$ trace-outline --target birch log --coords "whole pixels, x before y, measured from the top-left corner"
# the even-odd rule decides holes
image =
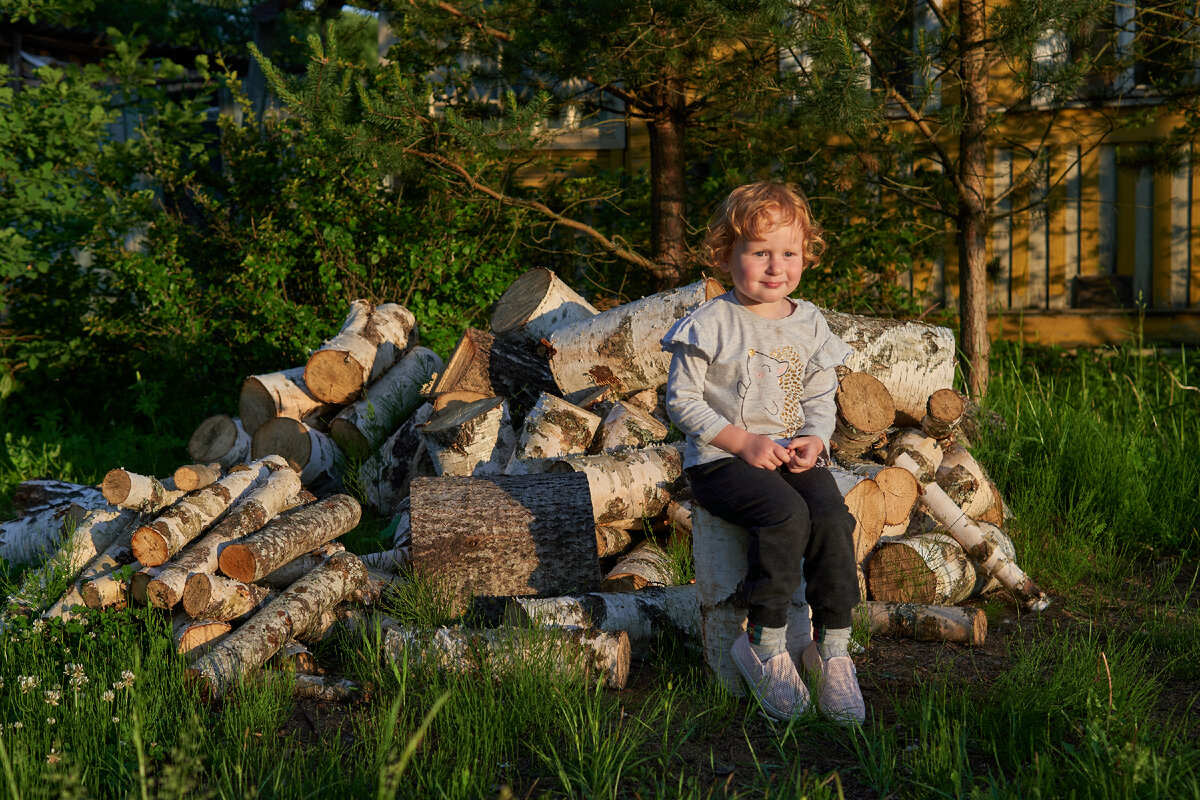
[[[571,456],[555,461],[550,468],[551,473],[579,472],[587,477],[595,524],[623,527],[640,527],[644,518],[654,518],[663,512],[670,500],[687,484],[682,469],[682,456],[679,446],[662,445],[649,448],[588,456]]]
[[[100,576],[80,582],[79,591],[85,605],[92,610],[117,609],[128,607],[131,601],[130,584],[132,575],[143,567],[136,560]]]
[[[263,603],[271,593],[271,588],[261,585],[244,583],[219,576],[205,573],[194,573],[187,579],[182,598],[183,609],[191,618],[231,621],[251,612]]]
[[[652,540],[647,539],[640,543],[628,553],[621,557],[601,582],[601,592],[628,592],[641,590],[649,586],[659,587],[677,585],[676,570],[665,550]]]
[[[935,440],[927,437],[918,429],[905,429],[899,431],[893,436],[888,449],[886,464],[893,466],[901,466],[896,459],[903,455],[907,456],[918,468],[912,473],[922,485],[933,482],[943,459],[943,451],[941,445]]]
[[[630,530],[620,527],[596,525],[597,552],[600,557],[604,557],[618,555],[628,550],[633,542]]]
[[[75,526],[86,512],[82,509],[68,505],[50,507],[42,511],[0,524],[0,558],[11,564],[39,564],[59,548],[64,534],[64,526]]]
[[[868,583],[872,599],[883,601],[940,605],[953,605],[971,596],[975,588],[977,576],[973,565],[954,538],[944,533],[933,532],[912,536],[908,536],[883,544],[872,554],[867,566]]]
[[[907,525],[911,517],[912,511],[918,500],[921,486],[911,473],[901,467],[884,467],[873,474],[873,479],[883,492],[884,508],[884,527],[899,525]]]
[[[249,376],[242,384],[239,396],[239,414],[243,427],[251,436],[267,420],[276,417],[285,417],[301,421],[309,421],[330,414],[337,408],[337,404],[324,402],[313,395],[308,389],[304,381],[304,365],[279,372]]]
[[[326,342],[310,356],[304,368],[303,379],[308,391],[315,397],[327,403],[346,404],[355,401],[365,385],[372,382],[392,366],[407,346],[409,338],[415,326],[415,317],[405,308],[397,304],[385,304],[375,307],[365,300],[354,300],[338,335]]]
[[[468,327],[446,364],[444,372],[436,378],[428,394],[435,396],[455,391],[472,391],[484,396],[501,396],[512,398],[528,394],[531,402],[541,392],[557,392],[555,381],[545,357],[522,341],[505,340],[485,331]]]
[[[648,388],[654,388],[666,381],[671,356],[661,348],[660,340],[674,322],[707,300],[720,295],[723,290],[715,280],[707,279],[685,287],[655,294],[556,329],[550,339],[551,348],[550,367],[562,394],[602,385],[613,386],[622,394]]]
[[[984,538],[1007,558],[1015,562],[1016,556],[1015,545],[1010,537],[998,526],[984,521],[976,521],[978,526]],[[1001,588],[1001,583],[995,578],[987,575],[983,569],[977,567],[978,576],[973,595],[983,594]]]
[[[268,419],[255,433],[252,441],[251,454],[256,460],[272,455],[278,455],[299,468],[302,483],[308,487],[320,482],[335,480],[338,462],[341,456],[340,450],[329,436],[303,422],[284,417]]]
[[[545,472],[554,459],[571,454],[581,454],[586,452],[601,422],[598,416],[544,391],[525,418],[516,447],[504,470],[504,474],[527,474]]]
[[[1012,591],[1031,611],[1041,611],[1048,607],[1050,601],[1042,589],[996,546],[988,542],[977,525],[934,483],[923,486],[922,504],[946,529],[960,544],[975,564],[989,576],[994,577],[1006,588]],[[920,468],[907,454],[901,454],[896,460],[896,464],[918,475]]]
[[[638,405],[625,401],[615,403],[600,426],[592,451],[600,453],[612,451],[621,448],[641,448],[663,441],[668,433],[667,427]]]
[[[490,322],[491,331],[498,336],[521,336],[535,344],[549,339],[557,328],[584,320],[599,313],[595,308],[551,271],[544,268],[535,268],[524,273],[513,281],[497,301]]]
[[[848,510],[855,521],[853,536],[855,552],[855,562],[860,565],[875,546],[882,532],[885,523],[886,505],[883,491],[873,479],[840,470],[836,468],[830,468],[830,472],[833,476],[842,494]]]
[[[925,435],[942,443],[944,447],[952,440],[961,423],[965,408],[965,402],[962,396],[952,389],[942,388],[931,394],[927,402],[925,414],[921,421],[920,426]]]
[[[834,432],[830,445],[840,453],[857,456],[863,454],[884,438],[895,417],[895,406],[889,392],[878,379],[864,372],[851,372],[840,379],[835,399],[837,409]]]
[[[11,504],[18,518],[30,513],[44,511],[49,507],[73,503],[84,508],[96,508],[107,502],[97,487],[89,486],[51,479],[31,479],[20,482],[15,488]]]
[[[629,637],[625,631],[609,633],[586,630],[508,628],[473,630],[442,628],[431,633],[401,630],[389,627],[383,631],[384,650],[395,660],[407,659],[409,664],[425,664],[453,672],[483,672],[499,675],[511,674],[515,670],[537,670],[568,677],[602,675],[607,688],[620,689],[627,683],[631,653]]]
[[[194,619],[179,612],[172,618],[172,636],[176,652],[181,655],[190,663],[208,652],[226,638],[233,627],[227,622],[201,619]]]
[[[291,638],[294,631],[305,628],[366,580],[366,570],[354,555],[344,552],[335,555],[283,592],[188,669],[188,677],[200,685],[206,695],[221,696],[244,674],[261,666]]]
[[[223,475],[220,465],[215,462],[211,464],[195,464],[181,466],[175,470],[173,477],[175,487],[181,492],[188,493],[212,484],[221,479]]]
[[[352,496],[342,494],[330,497],[300,509],[225,547],[218,556],[218,567],[224,575],[246,583],[258,581],[274,570],[295,558],[352,530],[359,522],[362,508]]]
[[[109,470],[101,484],[101,490],[106,500],[113,505],[149,513],[165,508],[176,502],[186,494],[171,481],[161,482],[156,478],[131,472],[121,468]]]
[[[300,699],[306,699],[324,702],[352,702],[369,699],[371,693],[359,685],[350,680],[314,675],[296,674],[294,678],[293,697]]]
[[[920,322],[867,317],[824,311],[824,315],[832,332],[849,345],[855,352],[846,360],[846,366],[853,371],[868,373],[881,380],[895,402],[897,425],[917,426],[925,414],[927,399],[935,390],[953,385],[956,351],[953,332],[947,328]]]
[[[987,625],[986,615],[982,609],[910,603],[893,603],[878,601],[864,601],[854,610],[855,620],[873,635],[902,637],[923,641],[954,642],[977,646],[983,645],[986,639]]]
[[[344,545],[336,541],[329,541],[307,552],[301,554],[274,569],[264,576],[260,582],[275,590],[282,591],[301,578],[319,566],[335,554],[345,551]]]
[[[279,456],[268,456],[244,468],[233,470],[219,481],[187,496],[163,512],[153,521],[135,530],[132,541],[134,555],[144,566],[157,566],[164,563],[196,537],[243,496],[265,480],[272,471],[288,466]]]
[[[274,470],[262,484],[249,494],[223,519],[203,536],[194,541],[172,560],[163,566],[147,588],[147,599],[157,607],[172,608],[180,601],[188,576],[195,572],[211,572],[217,569],[219,551],[227,543],[261,528],[296,502],[301,486],[299,475],[290,466]]]
[[[975,519],[985,518],[994,507],[999,504],[997,499],[993,494],[993,485],[983,469],[964,446],[953,444],[945,449],[941,463],[936,473],[937,483],[949,494],[955,498],[957,503],[967,515]],[[954,480],[953,474],[956,467],[960,467],[972,480],[964,486],[961,480],[955,481],[962,486],[961,493],[957,495],[951,491],[947,484]]]
[[[558,595],[597,587],[600,579],[595,532],[586,480],[577,475],[544,474],[523,476],[421,478],[413,482],[411,500],[412,568],[441,582],[452,605],[460,610],[470,596]]]
[[[250,458],[251,436],[243,426],[241,420],[221,414],[208,417],[197,427],[189,439],[188,446],[189,455],[197,463],[217,463],[224,469],[228,469],[237,464],[244,463]]]
[[[362,398],[341,410],[329,424],[329,434],[337,445],[351,458],[360,460],[366,457],[396,430],[402,421],[410,417],[421,401],[421,388],[444,366],[441,358],[430,349],[418,346],[411,349],[399,362],[366,388]]]
[[[502,472],[516,446],[516,434],[512,427],[505,398],[492,397],[461,404],[452,404],[433,414],[428,422],[420,429],[437,475],[460,476],[498,474]]]
[[[435,474],[434,466],[420,429],[430,418],[433,412],[433,404],[425,403],[414,412],[385,443],[363,463],[359,471],[359,484],[368,503],[385,516],[397,513],[408,497],[411,481],[417,477],[427,477]]]

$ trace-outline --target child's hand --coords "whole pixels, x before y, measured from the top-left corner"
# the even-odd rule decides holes
[[[736,454],[752,466],[765,469],[775,469],[790,462],[794,455],[769,436],[758,434],[751,434],[742,449]]]
[[[788,457],[786,464],[789,471],[794,472],[802,472],[814,466],[824,447],[822,440],[815,436],[802,436],[792,439],[787,447]]]

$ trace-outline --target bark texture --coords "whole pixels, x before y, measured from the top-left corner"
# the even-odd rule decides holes
[[[383,515],[396,514],[408,497],[410,484],[414,478],[433,476],[436,472],[420,428],[431,418],[433,411],[433,404],[425,403],[373,454],[362,465],[359,472],[359,481],[366,501]]]
[[[397,429],[401,422],[408,418],[421,402],[421,388],[444,366],[440,357],[428,348],[414,347],[397,363],[366,389],[362,398],[339,412],[330,423],[329,432],[335,443],[352,459],[362,459],[375,449]]]
[[[666,551],[652,540],[647,539],[640,543],[628,553],[621,557],[604,578],[601,584],[601,592],[629,592],[641,590],[649,586],[662,587],[677,584],[676,571]]]
[[[492,397],[465,403],[452,403],[434,414],[421,430],[437,475],[460,476],[498,474],[502,472],[516,447],[516,434],[512,427],[506,400],[501,397]]]
[[[623,448],[641,448],[663,441],[667,436],[668,428],[644,409],[633,403],[622,401],[613,405],[601,425],[593,447],[593,452],[607,452]]]
[[[338,335],[326,342],[308,358],[304,371],[304,383],[313,396],[327,403],[346,404],[355,401],[364,387],[392,366],[407,346],[409,337],[415,326],[415,317],[406,309],[396,304],[386,304],[375,307],[365,300],[354,300]]]
[[[350,495],[336,495],[300,509],[225,547],[219,554],[218,567],[223,574],[246,583],[258,581],[293,559],[352,530],[360,520],[361,508],[358,502]]]
[[[544,268],[535,268],[522,274],[508,287],[496,303],[490,322],[491,331],[498,336],[521,336],[534,344],[549,339],[556,329],[596,315],[598,311],[551,271]]]
[[[654,518],[663,512],[670,501],[683,490],[687,480],[682,471],[682,453],[676,445],[663,445],[656,447],[590,456],[571,456],[556,461],[550,468],[551,473],[577,472],[587,476],[595,524],[625,527],[639,527],[643,518]]]
[[[547,471],[552,460],[570,454],[581,454],[586,452],[601,421],[599,417],[556,396],[543,392],[525,418],[516,448],[504,471],[509,475],[538,473]]]

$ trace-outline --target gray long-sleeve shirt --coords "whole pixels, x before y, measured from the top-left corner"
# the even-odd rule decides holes
[[[819,437],[828,451],[837,411],[834,398],[838,383],[834,367],[842,363],[853,351],[830,331],[822,313],[810,302],[799,300],[790,316],[778,320],[761,317],[741,305],[732,291],[704,303],[672,326],[660,343],[672,354],[666,397],[667,414],[687,438],[683,466],[690,467],[731,455],[709,442],[729,423],[751,432],[783,440],[810,435]]]

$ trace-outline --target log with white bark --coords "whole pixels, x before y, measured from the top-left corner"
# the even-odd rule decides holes
[[[927,400],[934,391],[953,385],[956,351],[953,332],[948,328],[915,321],[906,321],[860,316],[824,311],[824,315],[832,332],[849,345],[854,352],[847,360],[845,366],[854,371],[869,373],[880,380],[894,399],[897,425],[918,425],[925,414]]]
[[[595,308],[550,270],[536,267],[524,273],[511,283],[495,304],[490,323],[491,332],[499,336],[520,336],[535,344],[548,340],[557,328],[584,320],[599,313]]]
[[[644,409],[636,404],[625,401],[616,402],[601,424],[592,447],[592,452],[608,452],[625,447],[636,448],[645,447],[663,441],[668,433],[667,427]]]
[[[120,531],[110,545],[83,567],[76,579],[76,583],[43,614],[45,618],[70,619],[73,607],[86,605],[82,592],[83,586],[89,581],[96,580],[108,575],[115,569],[130,563],[137,564],[131,569],[140,569],[140,564],[135,563],[131,545],[132,534],[135,527],[133,522]],[[134,523],[140,518],[135,517]]]
[[[428,394],[434,396],[456,391],[472,391],[484,396],[502,396],[513,398],[529,394],[530,404],[540,392],[558,392],[547,359],[524,341],[505,340],[483,330],[467,328],[447,362],[444,371],[433,382]]]
[[[994,507],[1000,505],[997,498],[993,493],[993,485],[981,466],[964,446],[957,444],[952,444],[944,450],[942,461],[936,473],[937,484],[953,497],[967,515],[976,519],[987,518],[992,521],[995,516],[988,516]],[[961,473],[956,477],[954,472],[957,466],[971,478],[970,482],[962,480]],[[961,488],[956,492],[951,490],[952,483]]]
[[[387,550],[359,556],[365,565],[370,569],[393,573],[399,573],[411,563],[411,545],[392,547],[394,548]]]
[[[633,543],[631,531],[625,528],[610,526],[596,525],[597,552],[600,557],[618,555],[628,550]]]
[[[457,609],[471,596],[556,595],[597,588],[600,578],[595,532],[586,480],[579,475],[538,474],[525,476],[501,476],[424,478],[413,481],[411,499],[412,568],[439,581]]]
[[[228,515],[162,567],[147,587],[148,601],[157,607],[172,608],[179,602],[190,574],[197,572],[213,572],[217,568],[219,552],[227,543],[259,529],[272,519],[299,502],[301,487],[299,475],[288,466],[273,471],[262,484],[246,495]]]
[[[1013,592],[1028,609],[1034,611],[1044,610],[1050,602],[1045,593],[1013,560],[1004,555],[1001,549],[987,541],[979,527],[935,484],[923,485],[921,503],[961,545],[974,563],[990,577],[994,577],[1006,588]],[[907,454],[900,454],[896,459],[896,464],[918,475],[921,469]]]
[[[643,519],[656,517],[664,511],[667,505],[687,484],[682,469],[682,453],[677,445],[660,445],[653,447],[598,455],[570,456],[555,461],[550,468],[551,473],[577,472],[587,476],[595,524],[622,527],[640,527]]]
[[[1007,558],[1015,561],[1016,557],[1015,545],[1010,537],[999,526],[983,521],[976,521],[978,526],[984,538]],[[983,594],[1001,588],[1001,583],[995,578],[987,575],[985,571],[977,566],[977,581],[972,595]]]
[[[659,587],[676,585],[678,581],[676,568],[667,552],[653,540],[647,539],[619,558],[617,562],[605,576],[601,583],[601,592],[632,592],[651,586]]]
[[[667,504],[666,513],[667,519],[671,527],[670,533],[673,538],[684,536],[690,536],[692,528],[693,505],[691,500],[672,501]]]
[[[375,306],[364,300],[354,300],[338,335],[326,342],[310,356],[305,365],[303,379],[310,394],[326,403],[346,404],[356,400],[365,385],[372,382],[395,363],[407,346],[415,324],[415,317],[404,307],[394,303]]]
[[[41,478],[22,481],[15,487],[11,504],[18,518],[30,513],[44,511],[50,507],[72,503],[88,509],[99,507],[107,502],[98,488],[58,480]]]
[[[176,469],[173,476],[175,488],[185,493],[194,491],[217,482],[223,477],[223,471],[218,463],[200,464],[185,465]]]
[[[442,359],[430,349],[418,346],[413,348],[396,364],[366,388],[362,398],[341,410],[330,422],[329,435],[344,453],[354,459],[363,459],[395,432],[401,423],[411,415],[421,402],[422,387],[443,367]]]
[[[512,427],[506,400],[501,397],[491,397],[464,403],[453,403],[434,413],[426,424],[420,429],[437,475],[461,476],[501,474],[516,447],[516,434]]]
[[[189,455],[196,463],[206,463],[217,462],[223,469],[228,469],[237,464],[244,463],[250,459],[251,436],[244,427],[240,419],[221,414],[207,417],[195,430],[189,439],[188,446]]]
[[[141,475],[121,468],[109,470],[101,484],[101,490],[106,500],[113,505],[149,513],[172,505],[186,494],[174,484],[173,480],[160,481],[154,477]]]
[[[924,641],[951,642],[980,646],[985,643],[987,628],[987,617],[982,609],[964,607],[876,601],[865,601],[854,609],[855,620],[873,635],[901,637]]]
[[[566,677],[602,676],[607,688],[620,689],[627,683],[631,654],[629,635],[623,631],[612,633],[585,630],[510,628],[476,630],[441,628],[431,633],[390,628],[383,630],[383,649],[393,660],[407,659],[409,664],[428,665],[451,672],[481,672],[504,676],[518,670],[536,670]]]
[[[238,503],[241,497],[263,483],[272,472],[288,467],[280,456],[268,456],[245,467],[231,470],[224,478],[189,495],[161,513],[151,522],[138,528],[133,534],[132,545],[135,557],[145,566],[157,566],[166,562],[232,506]]]
[[[745,694],[744,683],[729,653],[733,643],[746,629],[747,605],[742,585],[747,573],[748,530],[728,522],[697,506],[693,512],[692,546],[695,570],[695,587],[699,612],[699,626],[705,660],[723,686],[738,698]],[[812,641],[810,610],[805,597],[806,586],[802,583],[791,598],[787,615],[787,649],[794,659],[799,659]]]
[[[299,509],[224,547],[218,557],[218,568],[222,574],[247,583],[258,581],[269,575],[272,571],[352,530],[361,519],[361,506],[352,496],[342,494],[330,497]]]
[[[188,669],[188,679],[195,681],[207,696],[221,696],[249,671],[257,669],[293,637],[293,632],[305,628],[366,580],[366,570],[353,554],[344,552],[336,554],[283,592]]]
[[[897,431],[892,437],[887,452],[886,463],[891,466],[898,466],[897,458],[905,454],[917,467],[916,471],[910,470],[922,485],[933,482],[943,459],[943,449],[937,441],[927,437],[919,429],[905,429]]]
[[[92,610],[117,609],[128,607],[131,601],[130,586],[132,575],[143,567],[137,560],[117,567],[105,574],[94,578],[79,581],[79,592],[85,605]]]
[[[62,505],[48,508],[36,513],[5,522],[0,524],[0,558],[12,565],[23,564],[40,564],[59,548],[64,534],[64,526],[75,526],[86,513],[84,509],[70,505]]]
[[[852,372],[841,377],[835,396],[836,409],[835,428],[830,445],[841,454],[856,456],[864,453],[883,440],[895,417],[895,405],[885,386],[876,378],[864,372]]]
[[[881,545],[871,556],[866,568],[871,599],[893,602],[911,602],[938,605],[954,605],[971,596],[975,588],[977,576],[974,566],[954,538],[940,531],[908,536]]]
[[[172,636],[176,652],[184,657],[190,664],[219,644],[227,637],[232,628],[229,622],[203,619],[194,619],[182,613],[177,613],[172,619]]]
[[[680,586],[648,587],[634,592],[614,593],[591,593],[550,598],[513,598],[506,603],[502,617],[504,624],[515,626],[533,625],[564,628],[588,628],[611,633],[622,631],[628,632],[633,656],[642,657],[659,637],[665,634],[676,635],[691,639],[699,637],[699,611],[695,584]]]
[[[365,460],[359,470],[359,485],[366,501],[383,515],[396,514],[408,497],[410,484],[414,478],[433,476],[436,472],[420,429],[433,415],[433,404],[425,403],[414,412],[384,444]]]
[[[945,446],[952,440],[961,423],[965,408],[965,401],[959,393],[950,388],[941,388],[931,394],[926,405],[926,413],[919,424],[926,436],[941,441]]]
[[[206,573],[194,573],[187,579],[182,598],[183,609],[191,618],[232,621],[254,610],[266,600],[272,591],[269,587],[256,584],[248,584],[220,576]]]
[[[543,391],[533,407],[526,415],[516,447],[503,472],[508,475],[539,473],[547,470],[552,460],[565,455],[586,453],[601,422],[601,418],[558,397]]]
[[[675,322],[707,300],[722,294],[723,290],[715,280],[707,279],[688,286],[655,294],[556,329],[550,339],[551,349],[550,366],[561,393],[566,394],[594,386],[609,385],[624,393],[656,387],[666,381],[671,356],[661,348],[660,339]]]
[[[369,698],[370,692],[364,690],[362,686],[348,679],[340,679],[316,675],[296,674],[294,679],[293,692],[293,697],[300,699],[306,699],[324,702],[353,702]]]
[[[320,666],[316,658],[303,643],[291,639],[270,661],[269,666],[274,669],[298,675],[314,676],[321,675],[324,671]]]
[[[319,566],[334,555],[345,550],[344,545],[336,541],[329,541],[299,555],[267,573],[260,581],[271,588],[281,591],[287,588],[293,583]]]
[[[255,433],[252,441],[251,454],[256,460],[272,455],[280,456],[299,468],[302,483],[308,487],[327,482],[336,482],[341,452],[329,436],[303,422],[284,417],[271,418],[261,425]]]
[[[242,384],[239,396],[239,417],[245,430],[252,435],[266,420],[276,417],[285,417],[310,422],[330,414],[337,408],[337,404],[324,402],[313,395],[308,389],[304,381],[304,367],[300,366],[278,372],[249,376]]]

